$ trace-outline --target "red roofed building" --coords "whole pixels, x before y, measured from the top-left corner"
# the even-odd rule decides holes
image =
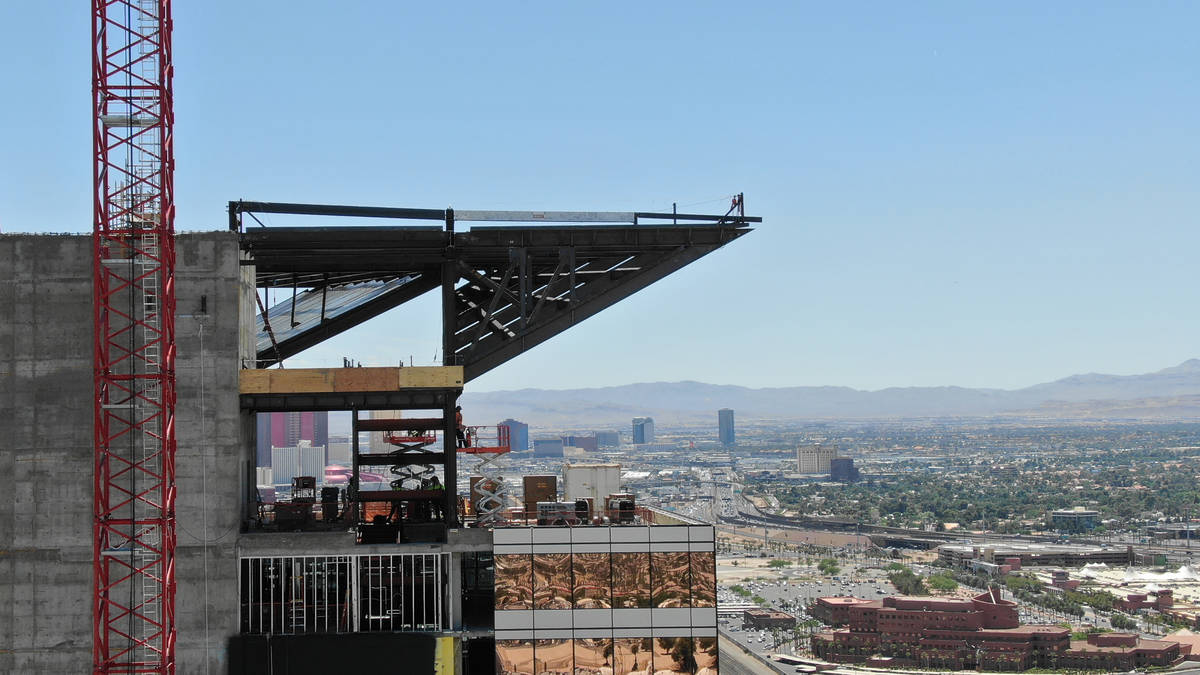
[[[1161,611],[1173,607],[1173,591],[1169,589],[1161,589],[1152,593],[1127,594],[1125,598],[1117,598],[1113,607],[1126,612],[1133,613],[1140,609],[1153,609]],[[1150,594],[1154,596],[1153,600],[1149,599]]]
[[[838,597],[818,599],[813,609],[813,616],[846,628],[813,636],[812,647],[816,655],[830,661],[863,663],[876,656],[891,657],[892,665],[944,669],[970,669],[1014,671],[1031,668],[1082,667],[1107,669],[1114,663],[1124,670],[1136,666],[1169,664],[1181,658],[1178,643],[1121,638],[1070,642],[1070,629],[1057,626],[1020,626],[1017,604],[1003,599],[994,589],[969,599],[908,596],[871,600]]]
[[[1057,667],[1091,670],[1103,670],[1113,672],[1127,671],[1148,666],[1168,666],[1180,660],[1184,654],[1178,641],[1146,640],[1135,634],[1120,633],[1090,634],[1086,641],[1072,641],[1069,648],[1058,660]]]
[[[836,626],[842,626],[850,623],[850,608],[866,605],[882,606],[880,601],[875,601],[854,597],[835,596],[818,598],[813,605],[811,609],[812,616],[829,625]]]
[[[753,630],[791,629],[795,627],[796,621],[795,617],[784,612],[759,609],[747,609],[743,614],[743,628]]]

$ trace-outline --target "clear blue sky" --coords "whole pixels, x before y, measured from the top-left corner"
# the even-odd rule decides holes
[[[175,2],[178,229],[222,229],[229,199],[469,208],[647,210],[690,204],[689,210],[724,211],[729,193],[745,191],[749,212],[766,220],[759,230],[476,381],[472,389],[557,388],[685,379],[752,386],[841,384],[861,388],[916,385],[1019,387],[1079,372],[1144,373],[1200,355],[1197,259],[1200,170],[1200,2],[696,3],[563,3]],[[91,231],[89,5],[78,2],[0,3],[0,42],[5,100],[0,107],[0,229],[13,231]],[[382,318],[304,354],[293,365],[337,365],[344,354],[377,365],[403,358],[429,364],[436,348],[436,313],[427,302],[424,313]]]

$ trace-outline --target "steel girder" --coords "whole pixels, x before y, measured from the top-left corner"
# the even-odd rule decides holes
[[[464,366],[464,381],[469,381],[515,357],[718,248],[722,243],[702,244],[677,243],[670,248],[633,253],[580,255],[575,247],[564,247],[548,251],[526,248],[512,248],[506,265],[473,266],[461,261],[459,267],[464,283],[456,287],[456,320],[453,337],[455,361]],[[721,233],[731,240],[747,231],[730,229]]]
[[[445,227],[343,227],[253,228],[242,231],[242,244],[261,288],[312,288],[316,294],[324,285],[414,276],[425,291],[442,286],[445,365],[464,365],[466,382],[475,378],[746,233],[759,218],[728,214],[724,216],[630,213],[633,225],[575,225],[489,226],[454,232],[454,211],[268,204],[236,201],[231,206],[231,228],[242,230],[232,216],[264,205],[269,212],[427,219],[434,214],[445,216]],[[259,350],[259,358],[271,363],[276,347],[284,357],[379,314],[381,310],[349,313],[339,322],[309,327],[302,339],[284,349],[282,344]],[[514,217],[512,212],[463,212],[498,221]],[[574,223],[593,214],[575,212],[553,214]],[[624,214],[603,212],[597,217],[614,218]],[[670,224],[644,224],[667,219]]]

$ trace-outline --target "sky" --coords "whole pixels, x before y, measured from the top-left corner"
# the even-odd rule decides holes
[[[1200,166],[1200,2],[995,2],[552,3],[240,2],[174,2],[177,230],[225,229],[225,204],[233,199],[469,209],[573,210],[725,212],[732,194],[744,191],[748,213],[764,220],[757,230],[476,380],[468,390],[597,387],[639,382],[691,380],[753,387],[839,385],[863,389],[935,385],[1017,388],[1085,371],[1128,374],[1157,370],[1200,355],[1196,273]],[[0,107],[0,230],[6,232],[91,232],[90,14],[86,3],[0,3],[0,72],[7,100]],[[287,361],[290,366],[340,366],[344,355],[370,365],[433,364],[438,344],[437,307],[430,297],[361,326]]]

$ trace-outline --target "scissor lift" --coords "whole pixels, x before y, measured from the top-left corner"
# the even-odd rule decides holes
[[[377,516],[383,515],[387,524],[398,529],[401,539],[406,538],[405,531],[426,523],[440,523],[445,521],[444,503],[446,490],[457,490],[453,480],[447,477],[445,485],[434,483],[433,478],[441,479],[437,466],[445,464],[446,451],[432,447],[439,439],[437,430],[446,428],[442,418],[395,418],[391,419],[355,419],[355,429],[384,432],[384,440],[397,449],[387,453],[355,453],[355,476],[359,467],[388,466],[392,478],[389,490],[354,490],[352,500],[359,504],[356,520],[360,527],[378,525]],[[507,426],[467,426],[464,435],[468,446],[455,448],[457,454],[475,455],[479,460],[473,470],[486,479],[475,484],[472,500],[477,504],[476,526],[494,526],[501,518],[506,502],[506,487],[498,460],[501,455],[510,451],[509,430]],[[379,507],[380,503],[387,504],[386,510]]]
[[[493,527],[501,522],[506,501],[507,487],[501,474],[500,456],[510,451],[510,428],[505,425],[468,427],[465,434],[468,447],[458,449],[459,453],[476,455],[479,461],[474,468],[475,472],[483,478],[472,486],[471,500],[476,509],[476,525],[482,527]]]

